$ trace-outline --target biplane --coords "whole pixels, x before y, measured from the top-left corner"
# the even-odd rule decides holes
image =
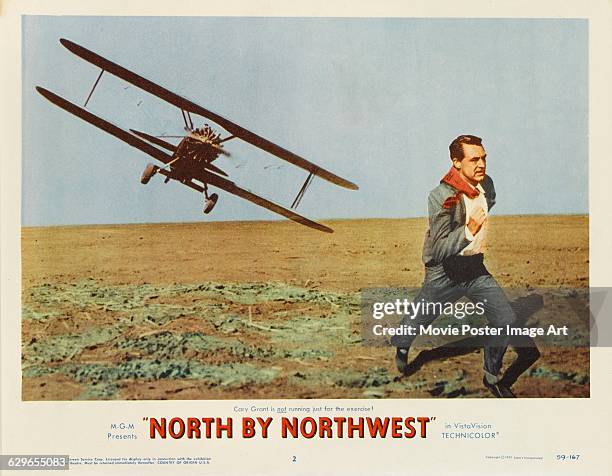
[[[180,96],[149,80],[69,40],[60,39],[60,43],[73,53],[101,70],[83,106],[79,106],[40,86],[35,87],[41,95],[59,107],[108,133],[160,161],[163,165],[148,164],[142,173],[141,184],[147,184],[155,174],[163,175],[165,183],[175,180],[203,194],[203,211],[206,215],[211,212],[219,198],[217,193],[210,193],[209,187],[214,187],[242,198],[298,223],[320,231],[331,233],[332,229],[298,214],[295,211],[315,176],[347,189],[358,190],[357,185],[289,151],[221,116]],[[127,131],[91,113],[86,107],[105,71],[155,96],[180,109],[186,133],[177,145],[167,141],[161,137],[132,129]],[[308,175],[289,209],[272,202],[236,185],[217,164],[213,164],[219,157],[230,155],[223,146],[227,141],[239,139],[307,171]],[[195,128],[192,115],[199,116],[213,122],[227,132],[225,137],[207,124],[202,127]]]

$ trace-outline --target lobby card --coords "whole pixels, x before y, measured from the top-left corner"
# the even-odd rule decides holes
[[[609,474],[610,368],[608,210],[607,132],[610,127],[609,7],[605,2],[567,5],[470,2],[423,5],[257,4],[69,3],[5,2],[2,6],[3,64],[2,259],[2,471],[68,470],[73,473],[336,474],[465,473],[481,470],[491,474]]]

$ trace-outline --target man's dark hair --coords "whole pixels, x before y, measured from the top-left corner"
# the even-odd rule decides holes
[[[449,147],[450,155],[450,159],[456,158],[460,160],[464,158],[462,144],[482,145],[482,139],[476,136],[472,135],[460,135],[452,141]]]

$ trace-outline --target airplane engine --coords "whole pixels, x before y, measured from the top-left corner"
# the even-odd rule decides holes
[[[141,176],[141,184],[147,184],[150,180],[157,172],[160,168],[152,164],[148,164],[145,168]]]
[[[214,193],[209,196],[209,198],[205,199],[204,204],[203,213],[206,214],[210,213],[216,204],[218,200],[218,194]]]

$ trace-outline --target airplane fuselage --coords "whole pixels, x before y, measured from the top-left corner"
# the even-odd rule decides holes
[[[211,163],[216,160],[223,151],[219,135],[215,133],[213,129],[206,125],[205,127],[191,131],[182,139],[173,155],[172,160],[176,160],[172,166],[173,173],[186,177],[196,177],[201,173],[203,169],[212,168]]]

